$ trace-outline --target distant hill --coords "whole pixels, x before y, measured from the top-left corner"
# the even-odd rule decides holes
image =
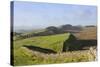
[[[36,36],[42,36],[53,35],[57,34],[70,33],[78,33],[83,31],[85,29],[83,28],[88,28],[97,27],[95,26],[92,25],[91,27],[91,25],[89,26],[90,25],[86,26],[82,27],[84,26],[73,26],[69,24],[64,24],[66,25],[62,25],[58,27],[52,26],[50,26],[44,29],[38,29],[24,30],[20,30],[16,33],[24,33],[20,35],[19,38],[16,38],[19,39],[21,38],[22,39],[33,37]],[[82,32],[82,34],[83,34],[83,33]]]

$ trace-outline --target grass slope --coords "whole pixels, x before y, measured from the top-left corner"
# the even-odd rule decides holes
[[[72,62],[85,61],[89,61],[90,55],[87,53],[90,51],[77,51],[69,52],[61,53],[62,49],[63,43],[67,38],[68,40],[69,32],[67,35],[66,33],[64,34],[51,35],[45,36],[41,36],[29,38],[16,41],[13,42],[14,48],[14,65],[24,65],[39,64],[46,64],[50,63],[48,64],[55,63],[61,63]],[[59,53],[56,54],[46,54],[41,52],[35,51],[30,50],[24,47],[23,46],[23,45],[32,46],[37,46],[43,48],[50,49],[55,51]],[[94,60],[93,57],[92,59]]]
[[[21,64],[25,62],[25,63],[27,62],[23,60],[25,59],[26,61],[27,59],[30,60],[32,59],[30,57],[28,58],[29,57],[23,54],[31,55],[28,53],[27,52],[27,51],[23,49],[22,50],[23,45],[32,46],[38,46],[44,48],[50,49],[56,51],[57,52],[61,52],[62,51],[63,43],[68,37],[69,36],[69,32],[68,34],[60,34],[56,35],[42,36],[34,37],[20,40],[16,41],[13,42],[14,48],[14,58],[15,62],[14,60],[15,64],[17,63],[18,64],[22,63]],[[21,59],[21,63],[20,61]]]

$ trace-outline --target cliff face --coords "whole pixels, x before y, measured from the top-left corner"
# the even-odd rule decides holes
[[[97,35],[96,31],[97,33],[96,28],[88,28],[86,29],[85,29],[79,33],[71,34],[70,33],[69,39],[64,42],[63,47],[63,51],[62,49],[63,52],[68,51],[79,50],[83,50],[85,48],[89,49],[91,46],[95,46],[96,48],[97,44]]]
[[[63,50],[62,51],[64,52],[69,50],[72,49],[71,45],[72,46],[75,45],[76,39],[76,37],[72,34],[70,34],[68,40],[66,40],[63,44]],[[74,49],[75,48],[73,48],[73,49]]]

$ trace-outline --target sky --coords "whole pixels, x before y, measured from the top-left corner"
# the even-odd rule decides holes
[[[68,4],[64,4],[46,3],[32,2],[18,1],[14,1],[14,6],[13,4],[14,8],[14,27],[25,28],[31,27],[32,28],[44,28],[50,26],[59,26],[65,24],[80,25],[96,25],[97,23],[97,7],[95,6],[80,5]]]

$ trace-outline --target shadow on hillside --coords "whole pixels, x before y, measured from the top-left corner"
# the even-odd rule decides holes
[[[94,47],[95,46],[96,48],[97,44],[97,40],[91,40],[93,39],[89,40],[78,40],[74,35],[70,35],[69,39],[67,41],[66,39],[64,43],[63,44],[63,51],[62,49],[63,52],[70,51],[82,50],[86,50],[90,48],[90,47]]]
[[[77,40],[78,44],[81,44],[81,47],[86,47],[97,46],[97,40],[91,40],[93,39],[89,40]]]
[[[33,51],[36,51],[48,54],[53,53],[58,53],[50,49],[43,48],[36,46],[31,45],[33,46],[22,45],[25,47]]]

